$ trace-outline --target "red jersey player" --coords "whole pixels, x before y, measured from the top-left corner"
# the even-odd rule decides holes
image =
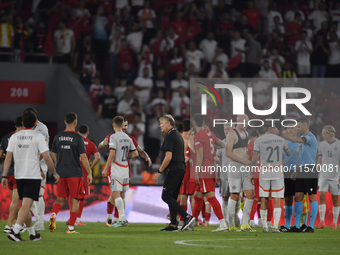
[[[211,174],[208,169],[214,166],[214,161],[215,145],[219,148],[223,148],[224,144],[211,132],[204,131],[203,126],[203,116],[200,114],[195,114],[193,118],[193,125],[197,132],[194,138],[194,145],[196,153],[195,178],[195,183],[200,186],[200,194],[196,197],[195,195],[195,203],[193,213],[193,217],[197,218],[203,204],[202,201],[204,195],[212,207],[216,215],[220,222],[220,226],[213,232],[224,231],[228,230],[226,223],[223,216],[221,207],[218,201],[215,196],[215,174]],[[199,171],[196,170],[198,167]],[[205,172],[203,171],[208,170]]]

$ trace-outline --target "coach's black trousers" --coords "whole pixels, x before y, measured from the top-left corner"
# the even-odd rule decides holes
[[[183,219],[188,215],[184,210],[179,204],[177,201],[178,194],[180,189],[185,172],[185,170],[169,170],[165,177],[164,183],[163,185],[162,200],[166,203],[168,204],[170,213],[170,220],[172,225],[177,225],[176,222],[177,224],[176,218],[177,214],[182,215]]]

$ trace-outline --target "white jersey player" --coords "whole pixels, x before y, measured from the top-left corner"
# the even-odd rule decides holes
[[[339,204],[338,197],[340,193],[340,175],[339,171],[340,155],[340,140],[335,138],[335,131],[334,127],[330,125],[326,125],[322,131],[322,136],[324,140],[319,144],[318,155],[318,159],[317,163],[319,174],[318,187],[319,185],[319,208],[320,222],[315,228],[326,228],[325,220],[326,206],[325,201],[328,190],[332,194],[333,210],[333,220],[332,229],[337,229],[337,224],[339,212]]]
[[[257,138],[254,143],[254,152],[252,162],[252,167],[256,167],[259,155],[261,165],[260,169],[259,180],[260,189],[259,190],[259,195],[261,199],[261,208],[260,213],[264,232],[269,232],[267,222],[267,205],[270,194],[274,201],[274,223],[272,233],[279,233],[278,225],[281,217],[281,201],[284,197],[284,177],[282,169],[283,150],[287,156],[290,156],[290,152],[288,148],[288,144],[286,140],[279,136],[272,134],[265,134],[267,127],[266,126],[258,128],[259,133],[264,135]]]
[[[39,200],[34,202],[32,205],[31,210],[34,215],[36,219],[36,223],[35,221],[34,227],[36,231],[45,231],[44,222],[45,204],[44,199],[44,195],[46,183],[46,178],[44,178],[41,182],[39,196]],[[42,134],[45,140],[47,147],[49,147],[49,132],[47,126],[38,120],[37,119],[36,125],[34,130]],[[40,156],[40,168],[43,172],[46,177],[48,169],[48,168],[46,163],[44,159]],[[24,112],[30,111],[37,115],[37,110],[33,108],[27,108]]]
[[[129,171],[128,158],[135,158],[139,155],[135,147],[131,138],[124,132],[122,130],[124,119],[120,116],[116,116],[113,120],[113,127],[116,133],[112,135],[111,134],[109,144],[110,154],[107,161],[105,168],[102,174],[106,177],[107,171],[110,165],[111,167],[111,195],[109,201],[110,203],[115,205],[118,209],[119,215],[119,221],[108,227],[116,227],[127,226],[127,221],[125,215],[125,209],[126,205],[122,199],[122,195],[129,187]],[[130,150],[133,153],[129,154]]]

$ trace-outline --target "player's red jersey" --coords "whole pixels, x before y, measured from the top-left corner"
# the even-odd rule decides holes
[[[213,135],[215,134],[208,129],[204,129],[204,130],[209,136],[209,133],[212,133]],[[213,158],[217,157],[216,150],[214,150],[214,153]]]
[[[254,146],[255,139],[249,143],[247,147],[247,155],[250,155],[251,159],[253,158]],[[259,178],[259,168],[256,169],[258,170],[254,172],[254,176],[255,178]],[[260,167],[261,166],[260,161],[260,157],[259,155],[257,163],[257,167]]]
[[[182,181],[183,184],[180,189],[179,194],[188,194],[188,186],[190,175],[190,162],[188,162],[188,164],[186,166],[186,171]],[[189,147],[185,153],[185,157],[188,157],[190,160],[190,150]]]
[[[207,131],[201,130],[194,135],[194,143],[196,152],[198,148],[203,148],[203,159],[202,166],[214,166],[214,162],[213,160],[215,152],[215,148],[214,146],[218,139],[211,131]]]
[[[196,153],[194,152],[190,149],[190,158],[189,162],[190,170],[189,182],[195,183],[195,174],[196,158]]]
[[[89,161],[92,154],[93,155],[98,152],[96,145],[91,141],[89,139],[85,138],[83,138],[84,140],[84,142],[86,150],[86,155],[88,159]],[[85,169],[82,164],[81,162],[82,171],[83,169],[84,178],[86,179],[88,174],[87,173]]]

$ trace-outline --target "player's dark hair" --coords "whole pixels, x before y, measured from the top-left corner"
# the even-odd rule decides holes
[[[191,126],[192,126],[192,124],[190,119],[187,119],[183,121],[183,131],[185,132],[189,131]]]
[[[184,127],[182,123],[179,123],[176,127],[176,128],[179,133],[183,133],[184,129]]]
[[[77,114],[73,112],[70,112],[65,115],[65,120],[67,124],[72,124],[77,118]]]
[[[124,120],[125,119],[121,116],[117,116],[113,118],[113,122],[115,126],[120,127],[122,127]]]
[[[28,111],[24,113],[22,117],[22,121],[25,128],[30,128],[34,127],[37,120],[36,114],[30,111]]]
[[[256,130],[253,130],[250,135],[250,137],[258,137],[258,132],[257,134]]]
[[[14,121],[15,128],[16,127],[22,127],[23,126],[22,122],[23,120],[22,116],[18,116]]]
[[[296,124],[296,122],[287,120],[286,122],[285,120],[285,125]]]
[[[198,127],[202,127],[203,125],[204,120],[203,115],[199,114],[195,114],[193,118],[193,119]]]
[[[303,123],[307,124],[308,128],[310,124],[309,118],[308,120],[306,117],[301,117],[297,119],[298,124],[299,123]]]
[[[33,108],[26,108],[23,113],[23,114],[30,111],[30,112],[34,112],[32,113],[37,114],[37,110]]]
[[[87,125],[83,124],[84,125],[80,125],[78,129],[79,133],[81,134],[85,134],[89,131],[89,127]]]
[[[267,122],[265,122],[263,126],[259,127],[256,128],[256,130],[260,135],[261,133],[261,135],[266,133],[268,130],[268,128],[272,127],[271,123]]]

